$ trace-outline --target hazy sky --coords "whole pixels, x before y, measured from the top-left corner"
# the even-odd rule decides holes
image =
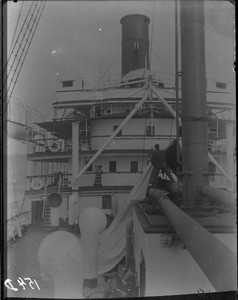
[[[46,120],[50,120],[52,116],[51,104],[54,98],[57,80],[61,77],[68,76],[90,78],[97,81],[99,74],[103,74],[108,70],[108,74],[121,74],[121,28],[120,19],[127,14],[145,14],[150,18],[149,33],[152,50],[152,69],[158,71],[165,80],[174,80],[174,1],[147,1],[47,1],[44,11],[32,42],[16,86],[13,96],[21,99],[23,103],[31,106],[37,109],[45,116]],[[210,79],[232,83],[234,79],[233,67],[234,47],[233,31],[234,25],[234,6],[227,1],[206,1],[205,12],[206,21],[205,25],[206,43],[206,62],[207,78]],[[24,186],[24,176],[26,169],[26,159],[24,155],[20,159],[23,164],[23,168],[19,168],[19,155],[26,153],[26,146],[21,143],[11,140],[9,141],[8,154],[18,154],[10,159],[9,166],[15,175],[19,188]],[[32,1],[21,1],[16,2],[8,1],[8,24],[7,41],[10,46],[19,14],[22,6],[21,16],[18,25],[20,29]]]
[[[150,1],[47,1],[46,5],[24,64],[13,95],[29,105],[39,110],[48,121],[51,117],[51,106],[54,96],[57,81],[61,76],[84,77],[96,80],[99,74],[103,75],[109,67],[107,74],[119,74],[121,70],[121,27],[120,20],[124,15],[137,13],[147,15],[151,21],[149,27],[150,44],[152,42],[152,69],[164,74],[165,80],[173,80],[174,68],[174,1]],[[206,37],[206,48],[207,78],[232,83],[234,79],[233,69],[234,43],[233,37],[234,19],[234,6],[227,1],[206,1],[205,11],[206,21],[205,27]],[[8,42],[10,46],[15,27],[22,3],[22,0],[16,3],[8,1]],[[31,1],[24,1],[18,28],[20,28],[29,7]]]

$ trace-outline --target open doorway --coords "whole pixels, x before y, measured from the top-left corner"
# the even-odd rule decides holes
[[[32,225],[43,225],[43,219],[42,215],[43,209],[43,201],[39,200],[40,201],[32,201],[31,206],[32,204]]]

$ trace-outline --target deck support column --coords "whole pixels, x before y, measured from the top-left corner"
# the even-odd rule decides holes
[[[230,191],[234,191],[234,179],[233,181],[234,175],[234,167],[233,150],[234,146],[233,133],[233,125],[231,122],[227,122],[226,125],[226,168],[228,175],[231,180],[231,182],[230,183],[227,179],[227,190]]]
[[[78,200],[78,190],[79,186],[78,181],[74,180],[78,172],[79,168],[79,122],[75,122],[73,123],[72,124],[72,181],[71,179],[72,185],[72,194],[69,198],[68,222],[69,226],[73,226],[76,218],[76,216],[77,211],[76,207]]]

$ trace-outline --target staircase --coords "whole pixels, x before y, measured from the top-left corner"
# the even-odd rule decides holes
[[[50,206],[47,200],[46,202],[44,211],[44,215],[43,226],[45,227],[49,227],[51,226],[50,215]]]

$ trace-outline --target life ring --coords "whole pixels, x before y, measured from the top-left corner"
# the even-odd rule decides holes
[[[48,145],[49,145],[49,150],[52,152],[58,152],[60,149],[60,143],[57,141],[50,141]]]
[[[34,190],[40,190],[43,186],[43,185],[42,181],[38,178],[34,178],[31,183],[31,188]]]

